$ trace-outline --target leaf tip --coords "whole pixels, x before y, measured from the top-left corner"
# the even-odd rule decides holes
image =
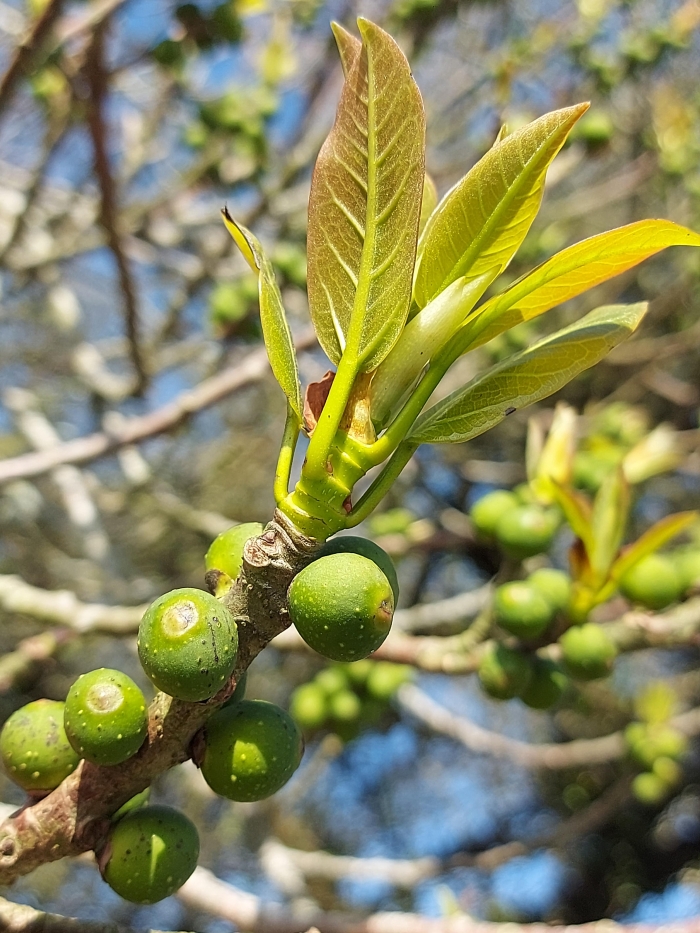
[[[248,231],[234,220],[226,205],[221,210],[222,217],[226,228],[241,252],[248,264],[254,272],[259,273],[260,269],[257,257]]]

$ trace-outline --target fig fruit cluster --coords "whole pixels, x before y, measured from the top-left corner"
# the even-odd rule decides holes
[[[493,607],[494,619],[505,631],[522,639],[538,638],[544,634],[559,613],[565,611],[571,595],[571,580],[565,572],[551,568],[540,568],[531,574],[526,580],[507,583],[496,588]]]
[[[589,681],[605,677],[610,673],[617,651],[615,644],[602,626],[593,623],[569,627],[558,640],[561,658],[557,662],[528,650],[526,644],[515,647],[497,642],[489,646],[481,660],[478,673],[483,690],[493,698],[501,700],[519,698],[527,705],[536,709],[546,709],[555,704],[567,688],[569,680]]]
[[[375,724],[382,718],[392,697],[401,685],[412,678],[414,671],[411,666],[384,661],[366,659],[351,663],[331,665],[323,669],[310,681],[299,686],[291,695],[290,712],[301,729],[312,731],[327,727],[345,740],[354,737],[361,725]]]
[[[33,797],[43,796],[57,787],[83,760],[105,768],[104,781],[109,781],[109,769],[139,755],[149,733],[148,703],[134,680],[119,670],[99,669],[81,675],[70,688],[65,702],[38,699],[13,713],[0,731],[0,758],[9,777]],[[194,703],[209,701],[230,683],[237,662],[238,632],[234,616],[219,598],[197,588],[182,588],[156,599],[143,615],[138,634],[138,655],[145,673],[156,688],[179,701]],[[229,699],[208,717],[195,748],[204,779],[217,794],[235,801],[257,801],[278,791],[299,766],[303,751],[302,735],[293,718],[275,704],[244,698],[245,674],[241,674]],[[183,814],[169,807],[147,805],[148,788],[114,813],[111,828],[96,852],[103,879],[123,898],[138,904],[151,904],[175,892],[195,870],[199,849],[197,829]],[[262,531],[262,525],[238,525],[216,538],[207,555],[207,569],[218,571],[216,579],[233,581],[241,569],[246,540]],[[393,604],[390,585],[381,595]]]
[[[655,722],[651,723],[635,721],[629,724],[625,731],[625,740],[628,754],[634,763],[643,769],[635,777],[632,784],[632,793],[643,804],[653,806],[662,802],[680,782],[682,775],[682,769],[679,761],[686,753],[688,746],[687,737],[681,732],[665,722]]]
[[[543,506],[533,500],[529,486],[525,485],[514,490],[494,490],[477,500],[470,510],[470,518],[478,534],[485,539],[496,541],[508,557],[519,560],[549,551],[561,522],[561,514],[557,508]]]

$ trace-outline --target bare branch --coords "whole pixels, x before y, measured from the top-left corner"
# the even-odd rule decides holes
[[[408,913],[393,912],[379,913],[363,918],[347,913],[300,909],[286,905],[266,904],[257,896],[250,894],[220,880],[206,869],[198,868],[177,895],[187,905],[229,921],[248,933],[305,933],[314,925],[320,933],[519,933],[641,933],[700,933],[700,917],[663,925],[632,924],[623,926],[608,919],[574,926],[551,925],[543,923],[523,924],[478,921],[466,915],[434,918]]]
[[[136,288],[122,241],[116,184],[112,175],[108,149],[108,130],[104,114],[104,108],[108,92],[108,76],[104,66],[104,46],[105,26],[101,23],[95,30],[86,58],[85,69],[90,93],[87,111],[87,121],[93,144],[95,168],[101,195],[100,222],[105,231],[108,244],[116,262],[124,308],[126,334],[128,338],[132,363],[136,376],[135,393],[142,394],[147,381],[147,375],[140,342],[139,327],[139,313],[137,303]]]
[[[0,461],[0,485],[16,479],[40,476],[59,465],[69,463],[86,463],[113,452],[124,446],[134,444],[177,427],[192,415],[217,403],[235,391],[263,378],[270,369],[265,349],[261,347],[216,375],[187,390],[161,407],[147,414],[126,420],[118,429],[110,432],[104,431],[66,442],[46,451],[26,454]],[[315,344],[315,335],[308,329],[294,342],[298,350],[307,349]]]
[[[45,42],[61,12],[64,0],[50,0],[40,17],[33,23],[29,32],[18,45],[9,67],[0,81],[0,112],[7,108],[19,81],[27,72],[35,56]]]
[[[574,740],[569,742],[532,744],[487,730],[463,717],[456,715],[434,701],[415,685],[407,684],[398,689],[398,698],[400,705],[413,716],[433,731],[451,737],[473,752],[508,759],[525,768],[557,770],[595,765],[619,759],[627,752],[623,733],[619,731],[599,738]],[[700,708],[695,708],[669,720],[669,724],[689,736],[700,734]]]

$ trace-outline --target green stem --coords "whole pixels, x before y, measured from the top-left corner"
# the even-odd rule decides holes
[[[348,515],[346,522],[346,527],[354,527],[362,521],[371,513],[387,492],[410,459],[419,445],[405,442],[398,446],[393,455],[385,466]]]
[[[384,433],[370,448],[372,458],[375,464],[381,463],[397,449],[410,430],[425,405],[444,375],[452,360],[446,365],[441,365],[439,360],[435,360],[435,364],[431,363],[430,367],[417,387],[397,416]]]
[[[293,458],[299,434],[300,426],[297,415],[288,403],[282,443],[277,463],[273,489],[275,499],[277,506],[287,496]]]
[[[347,350],[341,359],[327,398],[312,435],[307,452],[305,467],[306,475],[311,479],[320,480],[326,473],[328,457],[351,393],[357,373],[356,361],[348,362]]]

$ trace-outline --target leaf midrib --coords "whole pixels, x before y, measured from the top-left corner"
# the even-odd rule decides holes
[[[436,292],[428,298],[428,302],[448,286],[451,280],[464,276],[477,257],[480,250],[480,245],[506,210],[510,206],[522,184],[526,181],[527,170],[535,160],[539,159],[550,144],[553,139],[566,123],[558,125],[556,129],[550,133],[532,155],[528,161],[524,163],[521,171],[511,185],[507,187],[504,196],[500,199],[497,207],[489,216],[481,231],[473,241],[467,252],[463,255],[462,260],[455,265],[443,279]],[[421,264],[424,258],[425,253],[421,257]],[[498,147],[505,145],[505,141]],[[473,255],[475,259],[470,259]]]

